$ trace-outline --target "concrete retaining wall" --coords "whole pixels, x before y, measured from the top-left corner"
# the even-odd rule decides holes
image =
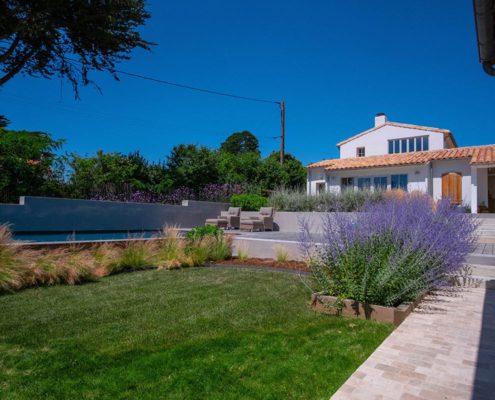
[[[187,201],[182,205],[172,205],[122,202],[33,197],[21,197],[19,204],[0,204],[0,224],[7,223],[11,225],[14,232],[24,233],[33,232],[110,231],[125,231],[156,230],[161,228],[164,224],[178,225],[182,228],[189,228],[204,224],[205,218],[214,218],[229,207],[227,203]],[[303,219],[308,220],[313,232],[321,232],[322,220],[323,213],[313,212],[276,212],[274,220],[276,230],[283,232],[299,232],[299,222]],[[241,212],[241,219],[259,215],[258,212]]]
[[[166,224],[189,228],[204,224],[205,219],[215,217],[228,208],[228,204],[213,202],[185,201],[183,205],[175,205],[119,202],[35,197],[21,197],[19,205],[0,204],[0,224],[9,223],[14,232],[61,232],[84,231],[119,231],[156,230],[160,229]]]
[[[239,251],[240,250],[249,257],[258,258],[269,258],[276,259],[279,251],[287,254],[289,260],[303,260],[304,258],[299,248],[299,242],[293,242],[250,238],[240,237],[236,237],[233,242],[233,255],[237,256]]]
[[[274,222],[275,226],[274,229],[283,232],[300,232],[299,222],[304,219],[308,221],[312,232],[321,232],[322,228],[322,218],[325,213],[315,212],[275,212]],[[248,218],[251,216],[258,216],[259,212],[241,212],[241,218]]]

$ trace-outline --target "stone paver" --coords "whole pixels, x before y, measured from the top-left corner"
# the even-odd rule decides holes
[[[444,291],[427,297],[421,304],[376,350],[355,372],[333,396],[331,400],[435,400],[439,399],[476,400],[495,399],[495,290],[487,290],[483,288],[464,288],[450,291]]]
[[[479,254],[487,255],[491,255],[491,256],[495,255],[495,244],[489,243],[478,243],[473,250],[472,253]]]

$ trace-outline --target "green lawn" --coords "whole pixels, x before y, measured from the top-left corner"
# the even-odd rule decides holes
[[[0,296],[0,399],[292,399],[327,399],[385,338],[392,330],[392,326],[315,314],[309,307],[310,292],[298,276],[277,272],[234,269],[194,268],[171,271],[148,271],[116,275],[91,284],[30,289],[11,295]]]

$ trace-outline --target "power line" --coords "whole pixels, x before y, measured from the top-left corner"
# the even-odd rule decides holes
[[[159,83],[167,85],[205,93],[215,95],[239,99],[242,100],[257,102],[267,103],[280,105],[280,101],[270,100],[252,97],[242,96],[224,92],[196,87],[179,83],[173,82],[166,80],[156,78],[143,75],[115,69],[114,72],[125,75]],[[65,60],[82,64],[82,63],[76,60],[65,58]]]
[[[281,113],[281,133],[280,138],[281,142],[280,155],[280,162],[284,163],[285,141],[285,105],[283,100],[279,101],[270,100],[258,98],[237,95],[229,93],[213,90],[201,88],[169,81],[138,74],[115,69],[113,72],[146,80],[167,85],[205,93],[215,95],[238,99],[247,101],[276,104],[280,107]],[[68,58],[63,59],[67,61],[83,64],[79,61]]]
[[[3,91],[5,90],[0,90],[0,97],[6,97],[24,104],[35,105],[38,107],[51,108],[56,108],[74,113],[84,117],[98,118],[100,120],[104,120],[106,121],[114,119],[123,120],[121,119],[127,120],[126,124],[133,127],[141,127],[149,120],[142,118],[130,117],[126,115],[123,116],[111,113],[85,109],[75,108],[61,102],[49,101],[46,100],[40,103],[38,99],[16,95]],[[160,121],[160,127],[164,126],[168,129],[184,129],[191,130],[194,128],[188,126],[171,124],[167,121],[167,122]],[[201,132],[202,135],[210,137],[226,137],[230,133],[221,131],[217,132],[213,132]],[[257,139],[280,139],[281,136],[257,135]]]
[[[245,100],[249,101],[276,104],[280,104],[280,102],[276,101],[256,98],[237,95],[206,89],[191,86],[172,82],[154,78],[132,73],[127,72],[119,70],[115,70],[115,72],[125,75],[136,77],[142,79],[164,84],[196,91],[210,94]]]

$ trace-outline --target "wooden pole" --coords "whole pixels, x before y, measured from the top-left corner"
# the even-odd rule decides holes
[[[281,116],[281,136],[280,157],[280,163],[282,164],[284,163],[285,151],[285,105],[283,99],[280,104]]]

